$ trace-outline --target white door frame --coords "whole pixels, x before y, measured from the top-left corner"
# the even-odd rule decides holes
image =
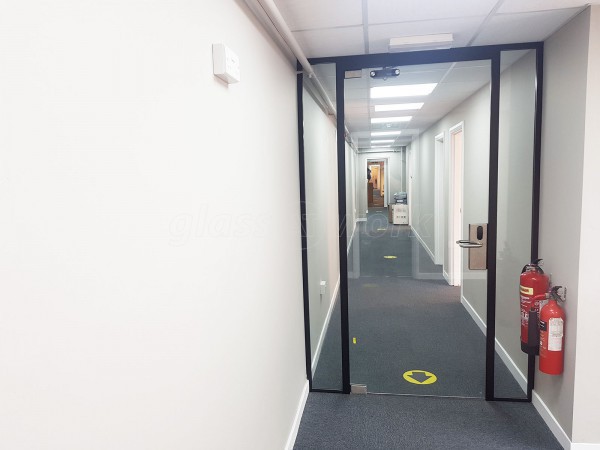
[[[448,223],[449,231],[448,247],[450,258],[450,276],[451,284],[455,286],[462,286],[462,281],[463,265],[462,250],[456,243],[457,240],[463,239],[463,216],[464,194],[463,186],[464,168],[464,122],[462,121],[449,129],[450,160],[449,169],[449,176],[450,186]],[[454,135],[462,132],[461,148],[455,148],[454,141]]]
[[[384,207],[387,207],[389,203],[389,180],[390,166],[389,157],[382,157],[378,158],[366,158],[366,168],[369,168],[369,163],[384,161],[384,172],[389,175],[384,175]],[[368,211],[368,192],[366,192],[367,200],[366,202],[367,206],[367,213]],[[366,170],[363,172],[366,173]]]
[[[435,136],[435,176],[434,199],[434,264],[443,265],[444,261],[444,230],[445,226],[444,213],[444,175],[446,171],[444,162],[446,153],[445,148],[445,133],[443,132]]]

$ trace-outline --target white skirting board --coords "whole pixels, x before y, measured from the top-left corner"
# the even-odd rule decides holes
[[[313,360],[311,366],[312,376],[314,377],[320,356],[321,351],[332,314],[334,308],[337,302],[337,299],[340,286],[340,278],[338,278],[332,297],[330,299],[330,304],[324,324],[320,334],[319,339]]]
[[[524,392],[526,392],[527,384],[527,380],[526,375],[523,374],[517,366],[504,348],[496,338],[495,343],[495,349],[506,366],[517,381]],[[461,302],[483,333],[485,336],[487,327],[486,324],[465,297],[461,295]]]
[[[551,412],[543,401],[534,390],[532,398],[532,403],[540,415],[555,437],[565,449],[574,450],[600,450],[600,444],[582,444],[572,443],[567,435]],[[495,345],[495,349],[511,373],[515,378],[523,390],[526,391],[527,382],[527,378],[519,369],[503,347],[496,338]],[[467,311],[485,335],[487,327],[486,324],[465,297],[461,295],[461,302]]]
[[[297,436],[302,417],[308,396],[309,392],[309,384],[307,380],[302,391],[295,417],[285,447],[285,450],[292,450],[294,446]]]
[[[360,219],[357,219],[354,223],[354,224],[350,239],[349,239],[347,247],[347,253],[349,253],[357,228],[357,224]]]
[[[443,271],[443,276],[447,283],[451,286],[452,286],[452,282],[451,282],[449,274],[444,270]]]
[[[426,244],[425,242],[418,233],[415,228],[411,226],[411,230],[414,235],[419,241],[430,257],[432,261],[435,265],[435,258],[434,254],[431,250]]]
[[[567,435],[549,409],[536,392],[534,390],[532,397],[532,403],[559,443],[566,449],[573,450],[579,447],[572,443]]]

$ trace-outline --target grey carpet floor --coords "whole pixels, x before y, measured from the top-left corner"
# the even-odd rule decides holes
[[[374,395],[352,395],[311,393],[307,402],[294,449],[329,450],[428,449],[562,449],[532,405],[527,403],[498,403],[475,399],[463,399]]]

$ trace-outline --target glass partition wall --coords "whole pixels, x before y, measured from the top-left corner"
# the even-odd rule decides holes
[[[541,90],[541,44],[508,46],[502,52],[496,47],[333,58],[312,61],[316,76],[335,106],[334,111],[306,76],[299,85],[299,116],[302,193],[305,270],[305,310],[307,337],[307,366],[312,390],[468,397],[530,401],[534,373],[533,358],[521,352],[519,343],[520,321],[518,282],[521,267],[537,256],[537,224],[541,111],[536,106]]]
[[[532,217],[534,190],[534,159],[536,88],[536,54],[534,50],[518,50],[501,52],[500,99],[498,169],[497,246],[496,324],[496,366],[511,368],[512,377],[495,376],[495,395],[501,397],[522,397],[527,395],[528,356],[520,350],[520,323],[513,319],[521,313],[518,298],[514,285],[524,265],[530,262],[532,243]]]
[[[304,158],[305,208],[305,226],[308,292],[312,385],[314,389],[333,390],[342,390],[341,321],[339,286],[340,274],[339,263],[338,224],[339,220],[338,207],[337,136],[335,120],[315,86],[308,77],[304,76],[302,90]],[[335,103],[335,64],[323,64],[314,67],[320,82],[327,87],[328,94]]]

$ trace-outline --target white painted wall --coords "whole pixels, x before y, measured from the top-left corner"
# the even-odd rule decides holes
[[[241,3],[216,0],[153,2],[26,1],[2,3],[0,19],[0,210],[0,441],[5,449],[179,449],[284,448],[305,385],[295,80],[295,71]],[[224,42],[238,53],[241,63],[242,83],[227,86],[211,74],[213,42]],[[211,167],[215,161],[223,162],[230,184],[224,186]]]
[[[580,240],[582,209],[582,179],[585,136],[587,69],[589,38],[589,10],[575,18],[545,42],[542,148],[540,224],[540,253],[545,259],[545,270],[552,274],[553,283],[568,286],[568,301],[565,306],[567,318],[566,327],[565,370],[562,376],[553,376],[537,373],[535,390],[547,406],[567,435],[572,439],[575,369],[578,322]]]
[[[600,136],[597,125],[600,111],[600,94],[597,84],[600,68],[600,8],[592,7],[583,12],[546,41],[545,66],[543,148],[540,246],[548,261],[547,267],[552,272],[554,283],[568,286],[568,298],[564,306],[567,315],[566,330],[565,371],[563,375],[554,377],[537,373],[536,390],[573,443],[600,444],[600,414],[598,410],[599,394],[590,374],[597,373],[600,368],[597,359],[598,326],[597,272],[594,268],[600,247],[598,232],[598,172],[600,165],[597,149]],[[555,204],[561,204],[561,214],[556,214]]]
[[[600,340],[598,321],[600,314],[600,303],[598,299],[598,274],[596,267],[600,250],[600,213],[598,207],[598,195],[600,191],[600,155],[598,151],[600,140],[600,129],[597,122],[600,117],[600,87],[597,82],[600,78],[600,7],[595,6],[589,9],[590,18],[589,51],[588,55],[586,112],[584,142],[582,185],[582,206],[579,265],[577,327],[576,333],[577,355],[575,366],[573,432],[572,441],[578,443],[591,443],[600,444],[600,408],[600,392],[594,379],[588,375],[600,373],[597,344]]]
[[[339,245],[338,230],[339,226],[338,193],[337,150],[336,129],[332,121],[322,110],[306,90],[303,94],[304,112],[304,133],[307,233],[309,301],[311,336],[311,351],[314,364],[325,336],[328,318],[335,300],[339,278]],[[324,295],[320,295],[320,281],[327,281],[327,289]]]

